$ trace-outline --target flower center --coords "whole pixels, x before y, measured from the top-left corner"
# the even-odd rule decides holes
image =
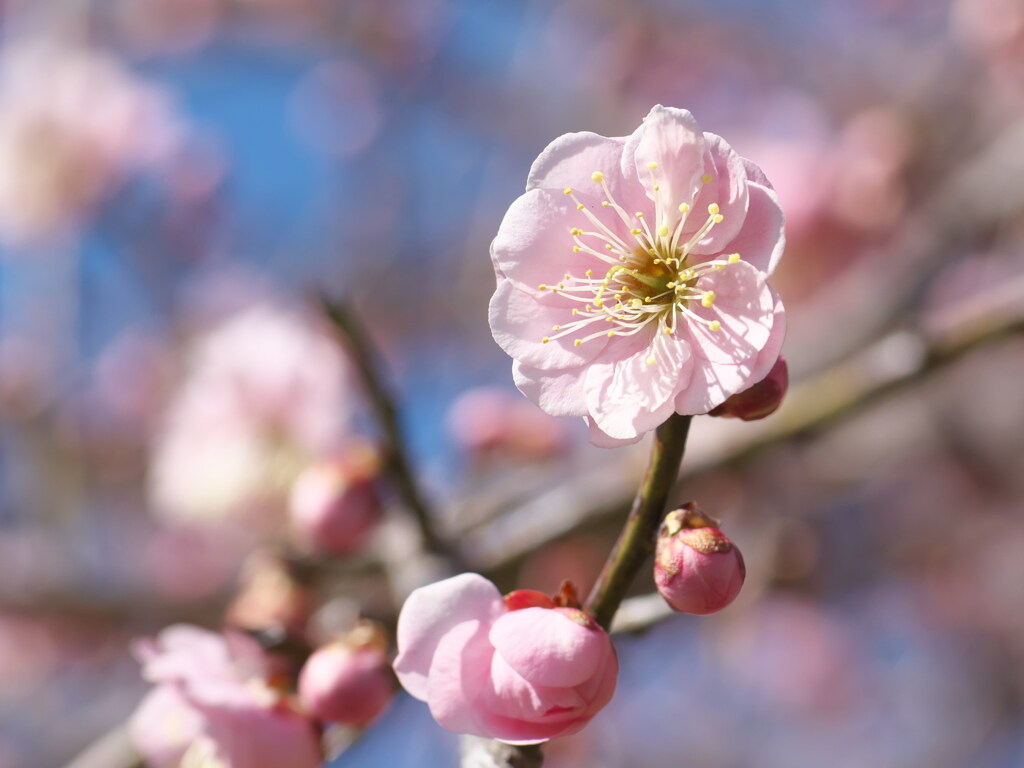
[[[697,262],[691,255],[692,249],[724,218],[717,203],[707,205],[707,219],[684,241],[683,233],[692,210],[692,203],[681,203],[676,211],[668,211],[656,177],[657,163],[649,163],[651,188],[655,205],[653,230],[643,212],[628,213],[613,197],[602,172],[594,172],[591,178],[604,192],[601,208],[610,209],[628,228],[629,236],[621,236],[578,199],[571,187],[563,191],[573,200],[589,226],[570,228],[574,253],[586,253],[594,258],[596,264],[581,275],[565,274],[556,285],[541,284],[538,290],[551,292],[582,305],[572,309],[570,322],[552,327],[552,335],[542,338],[543,343],[572,335],[576,347],[600,337],[631,336],[647,331],[673,334],[683,321],[698,323],[717,333],[721,328],[721,321],[698,315],[690,306],[697,301],[703,308],[713,308],[716,297],[714,291],[702,289],[699,284],[701,277],[741,260],[737,253],[711,260]],[[706,173],[702,178],[703,185],[710,183],[712,177]],[[699,189],[691,200],[694,206],[700,195]],[[646,363],[654,364],[653,354]]]

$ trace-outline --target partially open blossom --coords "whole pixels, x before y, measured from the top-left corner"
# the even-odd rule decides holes
[[[303,470],[292,486],[289,502],[289,515],[293,534],[300,544],[306,548],[321,553],[345,554],[357,549],[380,516],[381,504],[376,485],[380,464],[378,454],[369,446],[357,445],[333,457],[315,463]]]
[[[619,664],[607,633],[580,609],[560,606],[540,592],[516,591],[504,599],[493,584],[477,574],[465,573],[413,591],[403,607],[397,629],[399,653],[393,665],[402,685],[415,697],[428,703],[433,716],[445,729],[520,744],[537,743],[579,731],[613,697]]]
[[[759,420],[775,412],[781,404],[788,389],[788,367],[784,357],[780,356],[768,375],[760,381],[746,389],[733,395],[720,405],[710,411],[711,416],[738,418],[745,421]]]
[[[386,707],[393,695],[393,684],[383,631],[375,624],[363,622],[345,636],[316,650],[305,663],[299,678],[298,693],[300,701],[308,713],[320,721],[346,724],[359,727],[367,726]]]
[[[691,503],[668,514],[662,526],[656,547],[654,576],[659,592],[675,610],[693,614],[708,614],[722,609],[734,600],[742,587],[745,577],[745,565],[740,551],[718,527],[718,522],[708,517]]]
[[[783,305],[766,281],[784,250],[783,217],[774,192],[760,170],[716,135],[702,132],[689,111],[656,106],[629,138],[608,138],[591,133],[566,134],[552,142],[533,163],[525,192],[508,210],[490,250],[499,282],[490,305],[490,323],[495,339],[513,359],[516,385],[549,414],[586,417],[594,444],[609,446],[634,442],[673,413],[703,414],[765,376],[778,358],[785,329]]]
[[[135,712],[129,725],[130,737],[150,768],[178,768],[182,766],[217,766],[221,768],[316,768],[324,762],[317,727],[295,709],[288,697],[267,684],[273,669],[257,644],[242,634],[222,635],[186,625],[175,625],[163,631],[155,640],[137,642],[135,652],[143,665],[143,677],[157,685]]]

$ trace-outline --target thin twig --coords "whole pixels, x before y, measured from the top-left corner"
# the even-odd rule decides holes
[[[653,552],[656,533],[664,515],[666,502],[678,474],[692,417],[674,414],[656,429],[649,465],[624,526],[589,597],[585,608],[602,627],[609,628],[615,613],[646,558]]]
[[[409,460],[395,402],[378,369],[378,356],[368,334],[355,314],[342,302],[321,295],[321,305],[348,348],[386,439],[387,465],[404,502],[415,519],[423,539],[424,549],[457,561],[459,558],[451,545],[443,540],[435,529],[433,512],[417,481]]]

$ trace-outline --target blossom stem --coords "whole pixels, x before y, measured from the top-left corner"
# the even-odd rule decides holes
[[[451,545],[442,539],[435,529],[433,512],[415,477],[406,449],[395,402],[384,382],[376,361],[378,357],[369,336],[354,312],[342,302],[321,295],[320,302],[325,312],[339,333],[348,349],[386,440],[387,467],[401,497],[415,519],[423,540],[424,548],[431,552],[441,555],[457,563],[461,561]]]
[[[647,471],[634,499],[628,518],[589,596],[585,608],[603,628],[609,629],[616,611],[645,560],[653,551],[657,532],[664,515],[669,494],[678,474],[692,417],[674,414],[657,428]]]

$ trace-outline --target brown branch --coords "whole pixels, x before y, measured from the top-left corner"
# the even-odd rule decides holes
[[[356,315],[342,302],[321,295],[320,302],[324,311],[347,346],[386,440],[387,467],[403,501],[416,521],[425,549],[457,562],[461,560],[453,546],[441,538],[434,526],[434,514],[416,479],[405,446],[397,406],[379,370],[378,355],[368,334]]]

